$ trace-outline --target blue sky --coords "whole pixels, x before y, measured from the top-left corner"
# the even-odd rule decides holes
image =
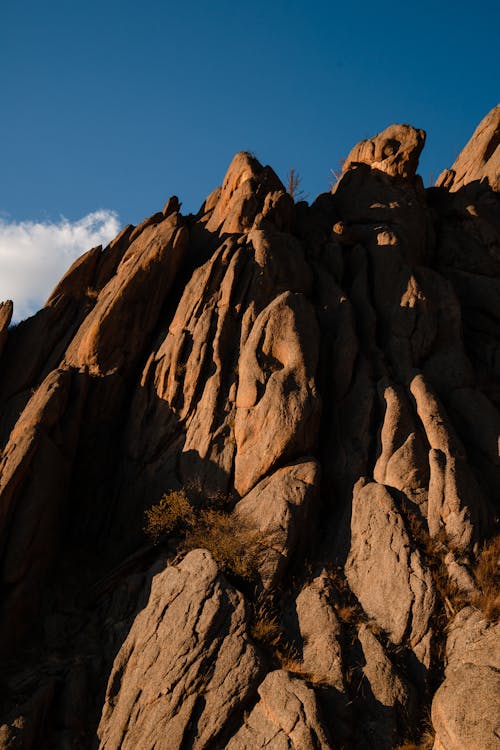
[[[114,211],[119,223],[136,223],[162,206],[169,194],[178,193],[185,211],[197,211],[205,196],[219,183],[234,152],[246,148],[284,177],[292,166],[302,175],[302,187],[311,199],[328,188],[330,173],[355,143],[394,122],[407,122],[427,130],[428,138],[420,169],[426,183],[454,160],[479,121],[500,99],[500,58],[498,51],[500,4],[496,2],[353,3],[281,1],[229,2],[170,2],[127,0],[48,0],[0,3],[0,218],[3,225],[23,226],[77,222],[95,212]],[[0,245],[0,298],[3,258]]]

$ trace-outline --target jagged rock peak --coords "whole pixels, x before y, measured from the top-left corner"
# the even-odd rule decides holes
[[[454,192],[471,182],[486,180],[494,191],[500,191],[500,102],[490,111],[477,127],[468,143],[459,155],[451,168],[443,171],[436,182],[436,186],[443,186]]]
[[[395,177],[414,178],[417,169],[419,157],[425,143],[426,134],[422,129],[418,129],[406,124],[393,124],[377,135],[370,139],[359,142],[350,152],[343,166],[343,173],[359,164],[364,164]]]
[[[207,230],[221,233],[239,233],[249,230],[252,226],[257,215],[262,211],[266,197],[271,193],[285,193],[283,185],[270,166],[262,166],[252,154],[243,151],[237,153],[233,159],[224,178],[222,186],[214,191],[207,199],[204,205],[204,211],[212,210],[206,226]]]
[[[407,125],[395,125],[353,148],[335,192],[296,205],[272,169],[245,152],[236,154],[223,181],[196,215],[182,216],[176,195],[136,227],[128,226],[105,248],[93,248],[76,261],[38,314],[10,328],[12,303],[0,307],[0,750],[156,748],[160,750],[388,750],[423,746],[422,725],[431,708],[436,750],[498,748],[496,687],[499,598],[494,582],[500,539],[494,536],[499,483],[500,383],[500,194],[473,176],[491,174],[495,127],[490,116],[480,151],[470,146],[470,165],[459,172],[476,181],[453,193],[444,186],[425,190],[415,171],[425,134]]]

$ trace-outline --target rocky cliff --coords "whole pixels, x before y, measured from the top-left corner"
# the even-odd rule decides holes
[[[11,328],[12,303],[0,304],[0,354],[1,748],[75,748],[185,750],[430,748],[452,750],[499,749],[498,514],[500,407],[500,104],[484,119],[454,165],[428,190],[416,172],[426,133],[407,125],[395,125],[351,150],[337,185],[310,204],[293,201],[272,169],[247,153],[236,154],[221,185],[206,199],[197,215],[183,215],[176,197],[137,227],[127,226],[106,248],[94,247],[74,263],[38,314]],[[144,534],[148,518],[156,523],[154,536]]]

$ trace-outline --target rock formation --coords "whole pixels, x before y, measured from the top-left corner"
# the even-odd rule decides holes
[[[0,303],[0,622],[1,682],[0,749],[71,748],[197,750],[381,748],[405,747],[462,750],[498,747],[498,590],[498,512],[500,409],[500,104],[484,119],[453,166],[428,190],[416,172],[426,133],[407,125],[395,125],[352,149],[336,186],[309,205],[292,199],[272,169],[245,152],[236,155],[224,179],[195,215],[182,216],[177,197],[136,227],[128,226],[106,247],[93,248],[74,263],[38,314],[11,327],[12,303]],[[146,509],[172,513],[154,542],[144,533]],[[184,514],[172,520],[175,497]]]

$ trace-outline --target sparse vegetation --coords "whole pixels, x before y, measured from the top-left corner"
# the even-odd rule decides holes
[[[300,188],[300,186],[302,179],[298,172],[293,168],[291,168],[288,174],[287,179],[287,192],[292,198],[295,202],[299,201],[304,200],[306,196]]]
[[[477,564],[473,572],[476,583],[478,587],[478,593],[474,594],[472,598],[472,604],[482,611],[489,621],[495,622],[500,619],[500,535],[498,535],[484,545],[478,557]]]
[[[192,486],[189,490],[190,498],[185,490],[171,491],[163,495],[159,503],[146,510],[146,523],[144,530],[147,536],[156,544],[173,536],[180,536],[179,551],[187,551],[198,548],[204,548],[209,550],[222,571],[241,579],[254,580],[257,571],[259,551],[262,547],[262,541],[257,531],[251,528],[224,507],[226,498],[219,494],[204,498],[210,507],[202,509],[200,495],[202,489],[198,486]]]
[[[284,669],[291,672],[305,674],[298,652],[295,646],[290,640],[280,623],[277,614],[273,612],[273,607],[265,602],[255,605],[250,631],[252,639],[260,645],[268,655],[274,667]]]
[[[196,516],[194,509],[183,489],[179,491],[171,491],[163,495],[158,504],[155,505],[145,511],[146,523],[144,530],[147,536],[155,543],[157,543],[166,537],[179,532],[185,532],[193,526]]]
[[[250,631],[252,638],[267,650],[274,653],[277,647],[282,639],[283,633],[277,617],[268,604],[261,602],[255,606]]]
[[[222,510],[202,510],[198,515],[195,523],[189,529],[185,538],[185,546],[186,550],[202,547],[209,550],[223,572],[231,574],[239,578],[250,580],[254,579],[257,571],[258,563],[258,553],[261,546],[257,532],[245,525],[233,515]]]

